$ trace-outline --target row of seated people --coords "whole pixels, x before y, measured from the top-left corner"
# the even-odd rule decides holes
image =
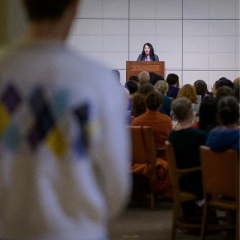
[[[129,90],[129,94],[128,109],[133,117],[140,115],[144,109],[139,95],[136,101],[136,104],[132,104],[133,99],[136,95],[136,93],[141,93],[145,95],[150,91],[155,89],[160,91],[163,95],[163,102],[161,107],[159,111],[166,114],[170,116],[171,114],[171,101],[179,97],[185,97],[189,98],[192,103],[193,109],[198,114],[201,101],[203,100],[206,95],[215,96],[217,100],[222,96],[233,95],[237,98],[238,102],[240,102],[239,95],[240,77],[235,79],[233,82],[225,77],[221,78],[215,82],[210,93],[208,90],[207,85],[204,80],[199,80],[195,81],[193,85],[189,84],[186,84],[180,88],[179,85],[179,78],[177,74],[172,73],[168,75],[165,82],[163,77],[154,73],[150,73],[143,71],[137,76],[131,76],[128,82],[126,82],[125,87]],[[221,91],[219,88],[224,86]]]
[[[196,87],[188,84],[179,89],[176,99],[170,100],[170,109],[168,113],[161,111],[164,100],[164,95],[167,91],[166,86],[166,81],[162,80],[157,81],[154,86],[148,82],[141,84],[138,88],[137,92],[133,94],[132,101],[132,108],[131,110],[133,117],[129,124],[133,126],[150,126],[153,130],[156,148],[161,148],[165,146],[165,141],[169,140],[172,144],[175,152],[177,164],[179,168],[186,168],[200,166],[199,147],[201,145],[209,146],[213,151],[222,151],[231,148],[235,149],[239,151],[239,104],[238,100],[234,95],[234,90],[230,87],[223,84],[229,82],[222,79],[214,86],[215,90],[214,94],[204,94],[201,98],[201,102],[195,102],[200,106],[196,109],[191,97],[194,96],[198,99],[196,92]],[[186,177],[181,180],[181,188],[191,192],[197,195],[200,201],[203,196],[201,174],[200,173]],[[168,166],[165,155],[157,156],[156,165],[156,170],[158,177],[161,181],[170,181],[168,174]],[[183,215],[187,217],[193,215],[195,211],[196,205],[194,201],[187,203],[182,204]],[[173,129],[172,116],[178,121],[177,127]],[[139,169],[132,167],[132,173],[139,171]],[[139,109],[135,109],[137,103]],[[166,195],[167,193],[169,189],[166,189]],[[147,173],[143,171],[143,174]]]

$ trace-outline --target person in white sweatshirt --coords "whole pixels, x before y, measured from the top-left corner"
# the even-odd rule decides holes
[[[79,0],[23,0],[29,19],[29,26],[24,38],[1,52],[0,57],[0,209],[0,239],[69,240],[108,240],[108,222],[123,210],[130,193],[131,184],[128,167],[130,157],[129,136],[126,128],[125,97],[121,87],[108,70],[106,70],[93,61],[75,53],[66,46],[65,41],[76,12]]]

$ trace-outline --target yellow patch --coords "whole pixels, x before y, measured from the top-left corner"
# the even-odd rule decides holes
[[[10,115],[7,110],[1,102],[0,105],[0,137],[7,126],[10,120]]]
[[[45,141],[48,146],[58,158],[61,158],[64,154],[67,148],[67,144],[63,134],[62,133],[57,127],[58,126],[54,126],[49,132],[47,136]]]

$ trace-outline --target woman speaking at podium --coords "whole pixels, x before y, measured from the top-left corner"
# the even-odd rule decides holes
[[[137,61],[159,61],[159,59],[157,55],[155,53],[154,55],[154,50],[152,45],[150,43],[146,43],[143,45],[143,49],[141,54],[139,54]]]

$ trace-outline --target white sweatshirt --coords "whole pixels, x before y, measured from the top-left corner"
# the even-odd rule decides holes
[[[22,42],[10,48],[0,55],[0,204],[0,238],[8,239],[87,240],[107,240],[107,222],[121,211],[127,199],[130,188],[130,179],[127,171],[129,158],[129,140],[125,125],[125,97],[119,84],[108,72],[94,62],[74,53],[59,42]]]

